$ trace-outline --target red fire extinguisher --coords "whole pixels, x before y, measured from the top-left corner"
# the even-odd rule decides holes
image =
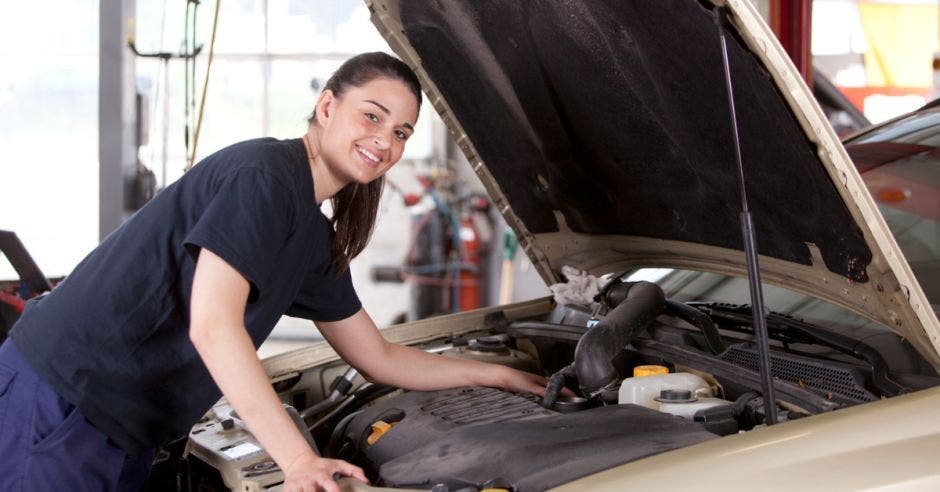
[[[463,255],[460,267],[459,294],[459,301],[460,311],[466,311],[480,308],[480,275],[482,243],[479,232],[471,215],[465,215],[460,221],[460,236]]]

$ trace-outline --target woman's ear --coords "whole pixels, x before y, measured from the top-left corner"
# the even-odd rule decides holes
[[[319,97],[316,104],[316,120],[321,126],[326,124],[332,116],[332,112],[336,103],[336,98],[331,90],[324,90]]]

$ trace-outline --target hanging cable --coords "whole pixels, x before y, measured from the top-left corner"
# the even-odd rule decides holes
[[[184,28],[183,37],[179,53],[161,51],[151,52],[141,52],[136,45],[136,40],[133,31],[128,35],[127,44],[130,49],[138,58],[156,58],[161,61],[162,79],[162,87],[159,82],[155,85],[154,108],[158,99],[162,99],[164,108],[162,121],[163,131],[163,165],[161,185],[165,186],[167,181],[166,172],[168,156],[168,141],[170,88],[169,75],[169,61],[181,58],[184,62],[184,87],[185,91],[184,102],[184,141],[186,149],[185,155],[187,159],[190,154],[190,128],[193,127],[189,109],[195,107],[195,82],[190,83],[189,76],[192,72],[189,67],[194,66],[193,59],[201,53],[203,45],[196,45],[195,27],[190,24],[190,4],[194,5],[193,17],[200,0],[187,0],[184,22]],[[162,51],[166,25],[166,0],[164,0],[164,7],[161,21],[159,46]],[[190,36],[190,28],[194,30]]]
[[[189,155],[190,147],[190,114],[189,110],[190,90],[189,68],[191,60],[188,58],[184,58],[184,69],[183,73],[184,77],[184,144],[187,156]],[[189,47],[189,23],[191,2],[187,0],[184,18],[184,27],[182,52],[187,53],[192,52]]]
[[[167,184],[169,125],[168,121],[170,112],[169,99],[169,57],[162,57],[160,62],[158,76],[155,85],[153,107],[151,117],[151,122],[156,122],[157,114],[160,114],[161,133],[162,137],[161,156],[161,176],[159,189],[165,188]],[[160,33],[158,48],[162,51],[164,46],[167,12],[167,0],[164,0],[161,16]],[[151,162],[154,162],[155,145],[150,145],[151,151]],[[157,108],[159,102],[162,106],[162,113],[158,113]],[[151,129],[156,128],[156,124],[152,124]]]
[[[195,161],[195,157],[205,104],[214,51],[214,47],[217,31],[217,26],[220,7],[220,0],[216,0],[212,31],[210,41],[210,45],[205,78],[198,113],[191,152],[186,170],[191,169]]]
[[[191,97],[188,102],[190,114],[195,114],[196,84],[196,74],[197,70],[196,66],[197,60],[195,56],[191,61],[189,78],[190,86],[190,91]],[[192,43],[194,48],[195,48],[197,37],[197,19],[198,9],[200,5],[200,0],[187,0],[194,4],[191,21]]]

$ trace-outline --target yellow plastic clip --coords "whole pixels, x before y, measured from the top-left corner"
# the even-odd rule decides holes
[[[372,432],[367,439],[367,442],[369,446],[373,445],[387,432],[396,424],[394,423],[388,423],[380,420],[371,424]]]

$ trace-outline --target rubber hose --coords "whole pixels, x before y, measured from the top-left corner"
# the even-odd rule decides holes
[[[695,308],[680,302],[670,300],[666,300],[666,307],[669,312],[686,321],[700,329],[703,335],[709,350],[714,356],[723,353],[726,348],[721,338],[716,325],[712,319],[706,314]]]
[[[513,337],[541,337],[573,342],[577,342],[589,328],[584,326],[568,325],[537,321],[517,321],[509,324],[506,333]]]
[[[749,402],[762,396],[759,392],[753,391],[749,391],[740,395],[733,404],[732,408],[733,416],[737,421],[740,429],[745,430],[749,430],[763,422],[758,422],[757,416],[748,407]]]
[[[592,397],[614,384],[620,379],[612,361],[637,335],[647,328],[664,309],[665,297],[660,287],[650,282],[637,282],[632,284],[626,283],[622,284],[627,291],[623,301],[608,313],[606,317],[582,336],[575,350],[574,367],[581,391],[585,396]],[[618,286],[610,290],[610,295],[622,287]]]
[[[549,409],[553,407],[561,390],[565,385],[566,378],[573,373],[573,365],[569,365],[554,373],[549,379],[543,399],[542,406]]]
[[[326,450],[325,458],[326,457],[336,458],[340,447],[340,443],[350,422],[357,416],[363,412],[363,410],[357,410],[345,416],[335,425],[330,437]]]

